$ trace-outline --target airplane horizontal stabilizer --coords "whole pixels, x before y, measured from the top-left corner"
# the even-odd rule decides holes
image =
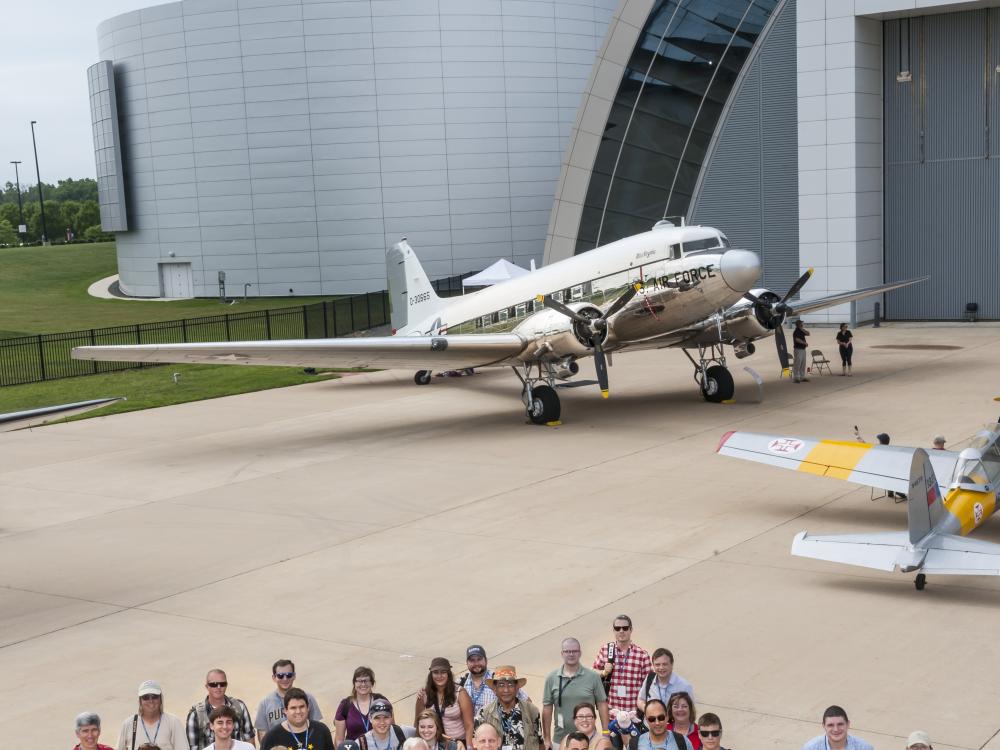
[[[868,534],[847,534],[820,536],[812,536],[804,531],[796,535],[792,543],[791,554],[798,556],[886,571],[896,570],[898,558],[908,545],[908,532],[888,532]]]
[[[356,338],[282,340],[239,342],[97,346],[75,347],[71,353],[75,359],[111,361],[253,365],[277,365],[303,367],[370,368],[388,369],[392,368],[444,370],[487,366],[513,359],[525,349],[526,341],[516,334],[469,334],[442,336],[396,336]]]
[[[962,537],[957,535],[947,535],[943,534],[934,536],[930,545],[921,570],[926,573],[962,575],[1000,575],[1000,545],[994,543]]]

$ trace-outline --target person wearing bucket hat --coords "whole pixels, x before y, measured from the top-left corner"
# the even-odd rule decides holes
[[[436,657],[431,661],[425,686],[416,694],[415,717],[415,725],[421,712],[427,709],[433,709],[437,714],[442,724],[445,734],[448,738],[461,740],[469,747],[472,741],[474,713],[471,699],[466,691],[457,688],[453,672],[449,660],[443,657]]]
[[[384,698],[378,698],[372,702],[369,712],[371,729],[356,740],[362,750],[400,750],[406,739],[416,736],[416,729],[411,726],[401,726],[395,723],[393,717],[393,708],[390,702]]]
[[[462,677],[458,685],[469,694],[472,704],[474,717],[486,706],[496,700],[496,696],[492,689],[486,684],[486,680],[493,675],[488,669],[488,664],[485,649],[480,644],[469,645],[466,652],[468,673]],[[522,690],[518,690],[518,699],[525,701],[530,701],[530,697]]]
[[[138,711],[124,721],[119,734],[117,750],[137,750],[143,744],[155,745],[164,750],[189,750],[184,724],[178,717],[164,712],[163,692],[159,682],[152,680],[146,680],[140,684],[137,691],[138,701]]]
[[[519,689],[525,685],[527,679],[518,677],[514,666],[505,665],[496,668],[490,677],[485,680],[490,689],[494,691],[497,697],[495,701],[486,706],[476,716],[476,726],[489,723],[500,734],[501,746],[508,750],[540,750],[546,746],[542,734],[539,710],[529,701],[522,700],[519,696]]]

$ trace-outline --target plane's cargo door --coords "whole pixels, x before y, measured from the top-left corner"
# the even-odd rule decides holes
[[[159,264],[160,278],[160,289],[161,297],[168,298],[193,298],[193,282],[191,266],[191,262],[180,262],[178,263],[163,263]]]

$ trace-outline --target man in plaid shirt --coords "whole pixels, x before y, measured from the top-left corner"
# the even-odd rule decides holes
[[[646,677],[651,670],[651,660],[648,651],[631,642],[632,630],[632,621],[628,615],[618,615],[613,622],[615,642],[603,645],[593,664],[593,668],[601,673],[606,680],[610,674],[610,683],[607,687],[609,714],[621,710],[630,711],[635,709],[638,694]],[[613,658],[609,658],[609,645],[613,651]]]

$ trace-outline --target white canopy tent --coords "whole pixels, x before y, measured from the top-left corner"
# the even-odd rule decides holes
[[[462,279],[463,288],[472,287],[489,286],[528,274],[530,271],[516,265],[505,259],[501,258],[487,268],[475,275]]]

